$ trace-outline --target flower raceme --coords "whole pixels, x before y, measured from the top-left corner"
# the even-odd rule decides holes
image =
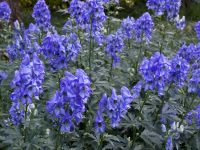
[[[114,34],[108,35],[105,42],[106,42],[105,52],[112,58],[113,62],[113,66],[114,66],[118,65],[116,64],[120,62],[120,58],[119,55],[122,51],[124,47],[124,42],[122,36],[121,38],[121,34],[116,33]]]
[[[135,19],[132,17],[127,17],[127,18],[122,20],[121,26],[118,32],[122,32],[121,33],[124,39],[132,39],[134,37],[134,33],[135,29],[134,31],[135,27],[134,29]]]
[[[187,123],[190,125],[192,125],[192,123],[196,123],[195,124],[198,129],[200,129],[200,105],[198,105],[195,109],[191,111],[187,114],[185,120],[186,118]]]
[[[113,87],[111,97],[107,97],[107,96],[108,95],[104,94],[99,102],[95,120],[95,127],[96,133],[102,133],[105,131],[106,127],[104,119],[105,117],[109,118],[110,126],[114,128],[118,126],[121,120],[126,114],[128,110],[131,106],[130,106],[132,102],[135,98],[139,97],[139,95],[141,88],[139,88],[140,90],[136,90],[133,92],[137,92],[139,93],[134,93],[133,96],[127,87],[123,86],[121,89],[121,95],[117,95],[116,91]],[[139,89],[137,88],[138,86],[137,84],[135,88],[133,89]],[[134,95],[138,95],[138,96],[134,96]]]
[[[33,9],[33,13],[32,16],[35,20],[35,22],[37,26],[45,31],[48,30],[51,25],[51,15],[48,7],[45,2],[45,0],[38,0]]]
[[[81,69],[77,69],[76,71],[76,75],[74,75],[69,72],[65,72],[65,76],[61,79],[60,84],[60,88],[52,98],[47,102],[46,107],[47,112],[51,115],[51,119],[55,122],[56,122],[60,130],[60,132],[72,132],[74,129],[76,124],[77,125],[81,122],[83,118],[83,114],[85,111],[85,104],[90,96],[92,92],[90,85],[91,84],[89,78],[86,73],[82,70]]]
[[[101,44],[102,46],[102,39],[101,39],[103,35],[101,33],[102,28],[105,22],[106,22],[106,18],[107,18],[104,12],[104,10],[103,3],[97,0],[88,0],[84,2],[83,2],[79,0],[72,0],[69,7],[68,11],[72,19],[73,17],[76,21],[77,26],[91,36],[90,38],[94,38],[100,46]]]
[[[183,30],[185,27],[185,16],[183,16],[180,20],[179,15],[179,13],[181,5],[181,0],[148,0],[146,4],[148,8],[149,9],[154,11],[155,15],[156,16],[160,16],[164,14],[166,12],[168,20],[173,21],[175,22],[177,29]]]
[[[61,69],[66,68],[69,61],[75,61],[76,58],[81,48],[81,45],[79,40],[76,34],[74,33],[72,33],[66,36],[62,36],[56,33],[48,33],[46,37],[43,40],[41,47],[41,52],[45,57],[48,61],[52,69],[53,70],[55,71]]]
[[[163,95],[164,89],[167,82],[169,78],[169,73],[171,66],[170,67],[170,62],[164,55],[159,53],[160,52],[156,52],[149,60],[146,58],[143,60],[140,66],[139,71],[143,78],[144,82],[145,90],[157,90],[159,96]]]
[[[149,9],[154,11],[156,16],[158,16],[163,15],[166,8],[166,5],[165,7],[166,0],[148,0],[146,4],[148,8]]]
[[[0,2],[0,21],[2,21],[9,22],[11,13],[11,10],[7,2]]]
[[[149,9],[154,11],[156,16],[159,16],[164,14],[166,10],[167,16],[167,18],[171,20],[172,18],[172,20],[176,17],[178,16],[181,4],[181,0],[148,0],[146,4],[148,8]]]
[[[198,40],[200,40],[200,21],[198,21],[195,26],[194,28],[196,32]]]
[[[14,31],[12,39],[12,43],[7,47],[7,52],[11,61],[13,61],[20,58],[20,59],[24,57],[27,54],[32,55],[35,51],[37,54],[40,48],[40,47],[38,43],[38,38],[40,34],[40,29],[35,25],[31,23],[27,29],[24,29],[23,23],[20,27],[20,25],[18,21],[15,21],[14,24]]]
[[[19,124],[23,121],[26,109],[27,106],[28,108],[28,105],[33,104],[33,99],[39,100],[39,95],[43,92],[42,88],[42,84],[44,80],[44,76],[45,74],[44,70],[44,66],[42,62],[38,57],[36,53],[33,54],[32,62],[28,54],[26,55],[25,56],[20,66],[19,70],[15,71],[14,79],[12,80],[11,85],[11,86],[14,90],[11,94],[12,105],[10,110],[11,120],[15,126]]]
[[[149,13],[147,12],[145,13],[144,13],[141,17],[136,20],[134,25],[135,33],[135,37],[137,42],[141,42],[146,41],[144,42],[149,43],[152,37],[152,32],[154,25],[153,21]]]
[[[184,86],[188,78],[189,68],[190,70],[190,65],[184,58],[180,57],[177,55],[173,57],[171,61],[171,68],[169,74],[169,81],[175,84],[179,87],[180,87],[180,88]]]

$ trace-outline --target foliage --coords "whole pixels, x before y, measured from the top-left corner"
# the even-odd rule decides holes
[[[173,7],[175,3],[169,3],[169,0],[164,3],[156,4],[149,0],[148,7],[159,16],[155,16],[145,12],[137,18],[129,17],[122,20],[115,18],[117,10],[121,10],[115,0],[107,1],[89,0],[85,1],[73,0],[70,5],[69,10],[62,11],[70,16],[62,28],[55,27],[50,21],[50,12],[44,0],[39,0],[40,7],[34,7],[33,14],[34,22],[27,27],[16,21],[12,29],[4,21],[0,19],[5,38],[1,38],[1,57],[0,66],[0,149],[69,149],[105,150],[112,149],[116,150],[165,149],[199,149],[200,125],[200,84],[199,69],[200,65],[199,22],[195,25],[185,24],[185,20],[178,17],[180,1],[176,1],[177,7]],[[157,10],[157,5],[164,5],[163,13],[159,14]]]

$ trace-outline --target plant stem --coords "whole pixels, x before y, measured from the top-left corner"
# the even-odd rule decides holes
[[[107,23],[107,35],[111,34],[110,33],[109,26],[110,28],[110,20],[108,16]]]
[[[25,126],[24,128],[24,144],[26,142],[27,136],[27,131]],[[27,119],[27,114],[28,108],[28,104],[26,104],[25,115],[25,122]]]
[[[142,50],[142,44],[140,43],[139,49],[139,53],[138,58],[136,62],[135,71],[136,69],[136,76],[138,73],[138,67],[141,56]]]
[[[110,76],[108,81],[110,81],[112,77],[113,64],[113,58],[111,58],[110,73],[109,72]]]
[[[99,136],[98,149],[98,150],[102,150],[102,146],[103,138],[103,134],[100,134]]]
[[[56,141],[55,150],[61,150],[59,149],[60,141],[60,133],[59,129],[58,129]]]
[[[91,75],[91,69],[92,71],[91,64],[92,50],[92,22],[91,20],[90,32],[90,36],[89,49],[89,63],[90,77]]]
[[[145,95],[143,104],[141,105],[143,106],[141,106],[139,111],[140,117],[142,116],[142,112],[143,108],[147,101],[146,95]]]

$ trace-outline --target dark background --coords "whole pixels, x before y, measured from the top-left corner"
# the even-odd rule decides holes
[[[30,16],[32,12],[33,7],[36,2],[36,0],[6,0],[9,4],[11,8],[13,13],[11,18],[11,22],[15,21],[17,19],[26,23],[27,21],[27,23],[32,21]],[[136,17],[140,16],[143,12],[147,11],[146,2],[148,0],[120,0],[120,7],[124,7],[119,12],[119,13],[117,17],[122,18],[123,18],[127,16],[132,16]],[[200,18],[200,0],[182,0],[182,5],[180,14],[182,17],[182,15],[186,16],[187,20],[196,21]],[[53,17],[63,17],[61,13],[58,13],[59,10],[67,8],[69,6],[69,2],[65,3],[61,0],[45,0],[48,5],[51,11]],[[0,2],[2,1],[6,1],[4,0],[0,0]]]

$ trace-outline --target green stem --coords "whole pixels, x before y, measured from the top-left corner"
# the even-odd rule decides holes
[[[60,132],[58,128],[56,140],[55,150],[60,150],[60,143],[61,145],[60,139],[61,141]]]
[[[107,35],[111,34],[110,33],[109,26],[110,28],[110,20],[108,16],[107,23]]]
[[[77,33],[79,41],[80,41],[80,45],[82,46],[82,42],[79,31],[77,32],[79,33]],[[81,51],[79,52],[79,56],[80,66],[82,64],[81,61],[82,63],[81,55]],[[83,51],[83,46],[82,49]]]
[[[140,117],[142,116],[142,112],[143,108],[147,101],[146,95],[144,98],[144,102],[143,102],[142,106],[141,106],[139,111]]]
[[[101,150],[102,150],[103,138],[103,134],[101,134],[99,135],[98,148],[96,149]]]
[[[28,128],[24,127],[24,144],[26,142],[27,136],[27,130],[26,129]],[[27,114],[28,108],[28,104],[26,104],[25,115],[25,122],[27,119]]]
[[[113,58],[111,58],[110,73],[109,72],[110,76],[108,81],[110,81],[112,79],[112,75],[113,65]]]
[[[90,36],[89,49],[89,66],[90,74],[91,76],[91,71],[92,69],[91,64],[92,50],[92,22],[91,20],[90,32]]]
[[[130,39],[128,39],[128,43],[129,51],[131,48],[131,43]]]
[[[142,44],[140,42],[139,53],[138,58],[136,62],[135,71],[136,69],[136,76],[138,73],[138,67],[141,56],[142,50]]]

